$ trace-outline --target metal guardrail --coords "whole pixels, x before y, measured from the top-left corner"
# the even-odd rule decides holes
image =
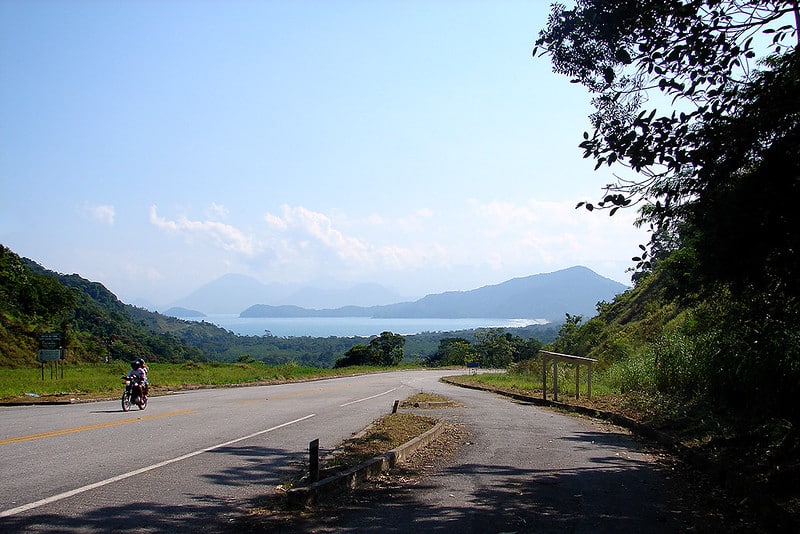
[[[591,358],[564,354],[540,350],[542,361],[542,395],[543,399],[547,400],[547,359],[553,360],[553,400],[558,402],[558,375],[557,364],[560,361],[575,364],[575,373],[576,399],[579,398],[580,382],[580,365],[587,365],[587,395],[589,399],[591,396],[592,364],[598,360]]]

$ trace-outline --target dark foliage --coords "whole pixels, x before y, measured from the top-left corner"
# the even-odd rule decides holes
[[[378,336],[371,339],[368,345],[358,344],[352,347],[346,352],[344,357],[338,360],[335,365],[337,368],[360,365],[387,366],[395,366],[400,364],[404,357],[404,351],[405,339],[402,335],[384,331]]]
[[[640,223],[650,223],[654,238],[635,260],[643,272],[635,278],[638,286],[659,261],[664,267],[656,271],[662,299],[650,304],[693,311],[692,352],[704,386],[696,389],[714,403],[788,412],[794,390],[800,383],[800,349],[797,338],[800,327],[800,266],[799,253],[800,203],[800,10],[796,1],[670,0],[603,1],[578,0],[572,10],[555,4],[546,28],[540,33],[536,48],[552,58],[554,70],[587,87],[594,95],[593,133],[585,133],[580,148],[600,166],[614,165],[634,174],[610,184],[600,202],[579,204],[591,210],[640,207]],[[579,328],[596,330],[602,327],[602,317]],[[573,328],[560,342],[578,341]]]

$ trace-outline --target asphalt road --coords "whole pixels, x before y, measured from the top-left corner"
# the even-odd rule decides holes
[[[465,407],[441,411],[441,417],[467,424],[473,437],[452,463],[407,493],[368,508],[343,510],[324,522],[330,531],[384,531],[546,532],[566,528],[571,531],[676,531],[682,518],[672,508],[670,486],[651,455],[626,433],[600,422],[566,416],[492,395],[441,383],[438,378],[453,371],[407,371],[275,386],[203,390],[153,398],[145,411],[122,412],[118,401],[57,406],[3,407],[0,416],[0,532],[104,532],[127,529],[142,532],[225,532],[242,508],[270,493],[307,457],[308,442],[318,437],[323,452],[390,411],[393,401],[421,391],[440,393],[461,401]]]
[[[464,426],[468,433],[454,454],[443,460],[429,457],[423,459],[436,467],[422,470],[425,474],[417,480],[414,472],[398,484],[393,480],[380,482],[316,513],[282,520],[280,531],[327,533],[351,532],[383,534],[417,532],[466,533],[663,533],[719,531],[707,521],[700,503],[686,502],[685,487],[658,451],[621,428],[600,420],[564,414],[486,392],[450,386],[438,391],[462,403],[464,407],[414,411]],[[396,478],[404,478],[401,465]],[[266,532],[275,531],[266,523]]]

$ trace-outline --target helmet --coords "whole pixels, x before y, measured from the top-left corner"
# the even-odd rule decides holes
[[[144,361],[140,358],[131,362],[131,367],[134,369],[138,369],[142,367],[144,362],[142,362]]]

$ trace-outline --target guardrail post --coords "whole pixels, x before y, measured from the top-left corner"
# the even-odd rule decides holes
[[[542,396],[543,400],[546,400],[547,382],[546,378],[547,374],[546,357],[542,352]]]
[[[557,359],[553,358],[553,373],[554,375],[553,384],[554,391],[553,396],[553,400],[558,402],[558,378],[557,363]]]
[[[319,480],[319,439],[315,439],[309,443],[309,477],[312,482],[315,482]]]
[[[592,382],[592,363],[590,362],[587,367],[588,367],[587,388],[587,395],[590,400],[592,392],[591,390]]]

